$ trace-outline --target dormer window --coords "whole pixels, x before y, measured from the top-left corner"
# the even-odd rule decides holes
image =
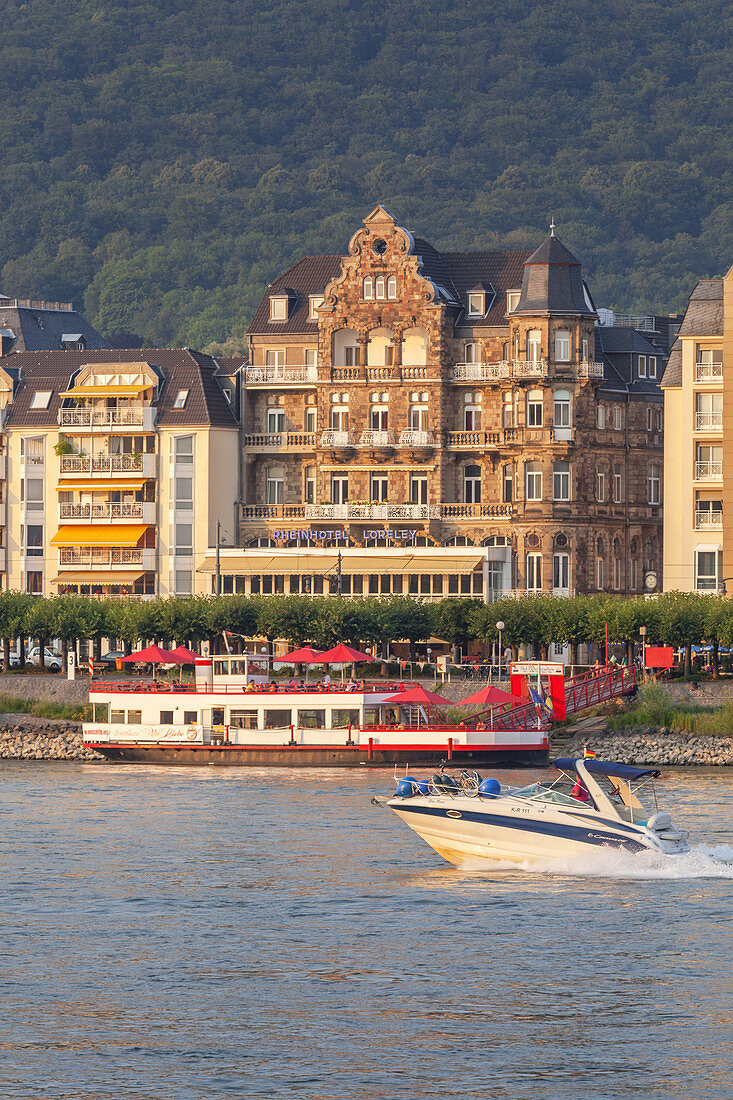
[[[311,295],[309,298],[309,320],[318,322],[318,310],[324,301],[324,295]]]
[[[516,310],[519,303],[521,291],[517,290],[507,292],[507,313],[510,313]]]
[[[53,391],[35,391],[30,403],[30,410],[48,409]]]
[[[287,296],[270,296],[270,321],[286,321],[288,318],[288,300]]]
[[[188,389],[182,389],[178,391],[173,407],[175,409],[184,409],[185,407],[189,391]]]
[[[483,317],[485,310],[485,296],[483,292],[477,292],[468,293],[467,305],[468,303],[467,314],[470,317]]]

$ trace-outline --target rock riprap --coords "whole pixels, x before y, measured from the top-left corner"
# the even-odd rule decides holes
[[[5,714],[0,722],[0,759],[17,760],[66,761],[84,762],[101,761],[102,757],[97,753],[83,746],[81,726],[78,722],[36,719],[23,715],[13,716]]]
[[[665,728],[642,727],[621,731],[609,730],[573,737],[554,750],[554,754],[566,757],[582,757],[585,748],[592,749],[598,757],[620,763],[642,766],[733,766],[733,736],[700,736],[679,730],[669,730]]]

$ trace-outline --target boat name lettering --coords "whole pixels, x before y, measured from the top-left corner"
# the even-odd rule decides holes
[[[528,807],[512,806],[510,809],[512,813],[518,813],[529,814],[532,812],[532,808]]]
[[[321,541],[329,539],[348,542],[350,538],[349,534],[346,530],[290,529],[283,530],[273,530],[272,537],[277,540],[290,540],[299,539],[307,541]],[[413,540],[419,533],[417,529],[399,529],[391,530],[381,528],[363,531],[363,537],[379,540],[390,541],[402,541]]]

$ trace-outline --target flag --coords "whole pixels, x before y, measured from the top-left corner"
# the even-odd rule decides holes
[[[399,663],[400,667],[403,671],[406,667],[407,665],[407,660],[403,659],[400,659]]]
[[[584,750],[584,758],[595,758],[596,754],[594,750],[588,749],[587,746]]]
[[[538,719],[550,719],[552,715],[549,709],[544,702],[540,693],[530,686],[528,686],[529,695],[535,705]]]

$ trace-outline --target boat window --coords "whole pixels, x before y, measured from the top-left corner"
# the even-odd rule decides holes
[[[160,724],[172,724],[174,720],[173,714],[173,710],[160,710]]]
[[[536,800],[571,806],[578,807],[579,801],[569,795],[563,793],[555,788],[550,788],[538,783],[534,783],[524,787],[513,791],[512,794],[519,797],[530,798]]]
[[[109,718],[110,724],[124,724],[125,720],[125,714],[124,710],[114,709],[110,711],[110,716]]]
[[[131,725],[136,724],[142,724],[142,714],[141,710],[128,710],[127,715],[127,724]]]
[[[96,722],[109,722],[109,704],[105,703],[99,703],[95,702],[93,705],[93,720]]]
[[[246,661],[243,657],[239,659],[232,659],[230,662],[230,675],[246,675]]]
[[[291,709],[269,709],[265,711],[265,729],[281,729],[291,726]]]
[[[236,710],[232,709],[230,712],[230,725],[232,728],[247,729],[258,729],[258,710]]]
[[[377,726],[380,722],[380,709],[377,707],[365,707],[364,712],[364,726]]]
[[[348,727],[349,725],[354,726],[358,726],[359,722],[359,709],[332,709],[331,728],[335,729]]]
[[[183,715],[183,720],[184,724],[197,724],[198,720],[198,712],[189,710],[189,711],[184,710]]]
[[[229,675],[229,664],[228,660],[214,660],[214,664],[213,671],[214,675]]]
[[[321,728],[325,728],[325,710],[321,709],[309,709],[305,710],[298,710],[298,727],[306,729]]]

